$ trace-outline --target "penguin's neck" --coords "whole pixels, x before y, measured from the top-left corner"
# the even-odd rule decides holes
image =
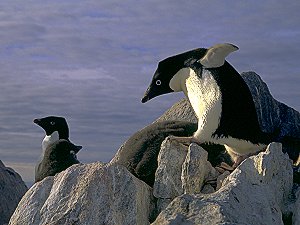
[[[43,154],[43,156],[45,152],[48,147],[49,146],[60,139],[58,131],[53,132],[51,135],[46,135],[43,140],[42,142],[42,146]]]

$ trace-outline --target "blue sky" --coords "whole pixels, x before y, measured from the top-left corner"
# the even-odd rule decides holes
[[[240,50],[229,56],[228,60],[240,72],[253,70],[259,74],[267,83],[273,95],[279,100],[299,110],[300,52],[300,29],[299,20],[300,2],[296,0],[288,1],[201,1],[197,0],[179,1],[138,1],[134,0],[114,1],[81,1],[67,0],[63,1],[13,0],[0,2],[0,159],[7,165],[12,167],[20,173],[25,181],[33,181],[33,168],[41,153],[41,143],[43,136],[43,131],[31,122],[35,118],[50,115],[65,116],[69,123],[72,142],[85,146],[78,156],[82,162],[109,161],[122,143],[136,131],[150,123],[169,107],[183,96],[182,94],[167,95],[154,99],[146,104],[141,104],[140,100],[153,75],[158,62],[166,57],[199,47],[208,47],[216,43],[229,42],[239,46]]]

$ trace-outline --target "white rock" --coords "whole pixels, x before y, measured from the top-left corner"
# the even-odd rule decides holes
[[[281,144],[277,143],[271,143],[266,151],[247,159],[223,181],[223,185],[219,190],[211,194],[201,194],[193,195],[185,194],[178,197],[173,200],[166,209],[161,212],[153,224],[153,225],[178,224],[199,224],[203,225],[218,224],[263,224],[267,225],[272,224],[283,224],[282,215],[284,204],[292,188],[292,164],[287,155],[283,154],[281,150]]]
[[[193,143],[189,146],[186,158],[182,166],[182,172],[181,176],[182,186],[185,194],[191,194],[200,193],[201,190],[206,180],[210,175],[214,169],[211,165],[207,160],[208,156],[208,154],[203,148],[196,144]]]
[[[155,197],[159,198],[163,198],[172,199],[182,194],[183,192],[181,179],[181,175],[182,165],[185,159],[187,152],[187,147],[181,144],[176,141],[170,141],[168,138],[162,142],[161,149],[158,156],[158,167],[156,171],[154,184],[153,189],[153,193]]]
[[[150,187],[136,178],[131,174],[122,166],[108,166],[98,162],[96,163],[75,165],[60,173],[53,177],[48,177],[40,182],[36,183],[25,195],[18,206],[10,221],[10,225],[61,224],[68,224],[95,225],[102,224],[113,225],[126,224],[130,225],[139,224],[149,224],[148,219],[150,213],[152,198],[152,191]]]

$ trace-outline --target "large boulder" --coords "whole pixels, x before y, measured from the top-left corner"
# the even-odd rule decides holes
[[[17,225],[68,224],[95,225],[102,224],[113,225],[126,224],[130,225],[135,224],[149,224],[149,216],[151,215],[152,203],[152,189],[146,184],[129,173],[125,167],[118,165],[108,165],[97,162],[85,165],[81,164],[73,165],[66,170],[54,176],[48,177],[37,183],[27,192],[20,202],[10,221],[10,225]]]
[[[7,224],[10,218],[22,197],[28,189],[22,179],[21,176],[12,169],[8,167],[5,167],[5,166],[0,159],[0,225],[5,224]]]
[[[283,224],[282,214],[285,210],[285,204],[292,189],[292,165],[287,155],[283,154],[281,150],[281,144],[277,143],[273,143],[268,146],[266,151],[258,154],[247,159],[232,173],[224,180],[219,190],[210,194],[199,193],[195,188],[195,193],[191,193],[191,191],[176,198],[159,214],[153,225],[180,224],[241,224]],[[159,176],[155,182],[161,182]]]

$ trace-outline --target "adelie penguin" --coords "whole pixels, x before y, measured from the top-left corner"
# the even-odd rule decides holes
[[[270,135],[263,132],[260,128],[254,103],[249,88],[240,75],[225,59],[226,56],[239,49],[234,45],[225,43],[212,46],[208,49],[200,48],[167,58],[159,62],[158,67],[148,88],[142,100],[143,103],[155,97],[166,93],[183,91],[188,98],[195,112],[198,119],[198,124],[197,131],[190,137],[175,137],[174,139],[180,142],[194,142],[199,144],[204,143],[212,143],[224,145],[227,151],[232,158],[234,162],[233,166],[228,169],[233,169],[244,159],[248,156],[265,149],[271,139]]]
[[[33,122],[43,128],[46,134],[42,142],[42,152],[41,160],[37,164],[35,170],[35,183],[43,179],[48,176],[53,176],[58,173],[66,169],[72,165],[80,162],[77,159],[76,155],[83,146],[77,146],[70,142],[69,137],[69,129],[66,120],[62,117],[51,116],[39,119],[34,119]]]

